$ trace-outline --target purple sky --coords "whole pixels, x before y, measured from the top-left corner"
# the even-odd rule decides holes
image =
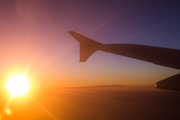
[[[9,1],[2,0],[0,4],[0,57],[1,75],[4,80],[10,73],[28,71],[30,78],[37,82],[61,86],[73,86],[107,84],[138,85],[150,85],[154,84],[158,81],[175,74],[180,71],[176,70],[129,58],[115,55],[98,51],[94,54],[84,63],[79,63],[79,45],[74,38],[67,33],[67,31],[74,31],[98,41],[102,43],[128,43],[148,45],[179,49],[180,47],[180,13],[179,2],[173,2],[170,0],[90,0],[39,0],[35,1],[29,0],[7,0]]]

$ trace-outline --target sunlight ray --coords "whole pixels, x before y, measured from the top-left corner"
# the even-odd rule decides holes
[[[89,115],[96,117],[99,117],[94,114],[88,111],[73,104],[71,104],[62,100],[61,98],[61,100],[56,97],[58,96],[50,95],[47,94],[44,96],[40,96],[43,98],[47,97],[47,95],[48,95],[48,101],[51,103],[56,103],[57,103],[57,102],[67,106],[68,107],[73,108],[75,110],[83,113]],[[56,109],[60,109],[54,104],[53,105],[53,107],[58,108]],[[64,114],[68,115],[70,114],[66,113]],[[67,94],[68,92],[63,91]]]
[[[86,94],[86,95],[82,93],[69,92],[69,94],[73,94],[77,96],[81,96],[86,97],[91,99],[95,99],[102,102],[115,103],[113,106],[117,106],[115,105],[120,103],[124,105],[133,106],[139,108],[141,108],[155,111],[162,112],[164,112],[158,109],[153,109],[146,106],[144,106],[140,105],[127,102],[117,101],[119,100],[114,100],[100,96],[91,96]],[[82,92],[84,92],[83,90]]]
[[[90,112],[87,110],[83,108],[76,106],[78,105],[68,103],[68,102],[61,100],[55,97],[50,96],[49,98],[48,96],[48,101],[50,101],[55,104],[52,104],[52,107],[57,110],[59,111],[60,109],[62,111],[64,115],[68,116],[68,118],[73,119],[73,116],[71,115],[66,111],[66,112],[58,106],[56,104],[57,102],[59,106],[59,104],[65,105],[67,108],[70,108],[75,111],[78,112],[82,113],[80,114],[85,114],[89,116],[95,116],[93,117],[98,118],[102,120],[103,120],[103,118],[99,116],[98,116],[92,112]]]
[[[57,120],[59,120],[49,111],[41,104],[33,97],[31,95],[31,97],[37,105],[39,105],[42,109],[42,111],[43,109],[45,113],[46,112],[52,119]]]
[[[136,34],[130,36],[120,40],[119,43],[120,41],[120,43],[133,38],[144,34],[158,28],[163,26],[168,23],[166,22],[164,23],[162,23],[156,26],[152,27],[149,28]]]
[[[78,44],[76,43],[73,44],[65,50],[59,54],[55,56],[48,61],[40,68],[35,71],[34,74],[37,74],[46,67],[50,64],[56,60],[62,55],[69,51],[70,50],[75,46]]]
[[[105,26],[109,23],[111,22],[119,16],[119,14],[117,14],[108,19],[104,22],[98,26],[90,33],[89,34],[88,36],[93,34]]]

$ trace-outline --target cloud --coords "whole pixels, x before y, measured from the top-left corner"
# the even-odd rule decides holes
[[[71,87],[64,87],[67,89],[72,89],[85,88],[114,88],[125,87],[122,85],[93,85],[89,86],[85,86]]]

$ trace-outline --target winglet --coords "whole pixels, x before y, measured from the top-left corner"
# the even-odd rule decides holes
[[[98,50],[98,49],[102,44],[91,39],[77,33],[73,31],[68,31],[68,33],[76,39],[80,44],[80,62],[86,62],[86,61],[92,54]]]

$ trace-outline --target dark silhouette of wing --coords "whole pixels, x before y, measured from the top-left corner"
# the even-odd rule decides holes
[[[180,69],[180,50],[167,48],[157,47],[143,45],[131,44],[103,44],[95,41],[91,39],[72,31],[68,31],[80,44],[80,62],[85,62],[94,52],[98,50],[116,54],[120,55],[137,59],[153,63],[155,64],[173,68],[178,69]]]
[[[179,74],[172,76],[160,81],[156,83],[156,88],[169,90],[180,91],[180,74]]]
[[[91,39],[72,31],[68,31],[80,44],[80,62],[85,62],[92,54],[98,50],[116,54],[125,56],[149,62],[156,64],[177,69],[180,69],[180,50],[167,48],[158,47],[142,45],[132,44],[103,44],[95,41]],[[175,75],[160,81],[156,83],[156,87],[160,89],[162,89],[180,91],[180,74],[176,74],[178,75]]]
[[[91,39],[79,34],[72,31],[68,31],[80,44],[80,62],[85,62],[93,53],[97,51],[102,44]]]

